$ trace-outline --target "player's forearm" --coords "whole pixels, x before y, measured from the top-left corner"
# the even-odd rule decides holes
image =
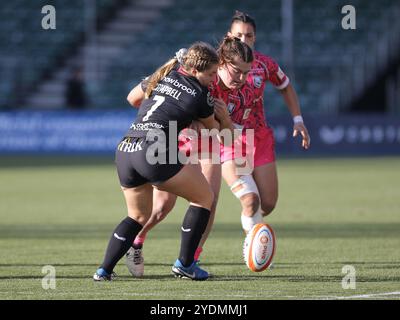
[[[141,87],[140,83],[139,85],[135,86],[128,95],[127,98],[127,100],[132,107],[138,108],[143,100],[145,96],[145,94]]]
[[[220,121],[220,130],[227,129],[231,131],[233,133],[235,128],[231,120],[229,119],[231,118],[226,118],[228,119],[222,119],[224,120]]]
[[[281,90],[281,94],[282,94],[286,105],[288,109],[292,116],[293,117],[301,115],[301,110],[298,97],[296,92],[294,88],[290,83],[285,89]]]

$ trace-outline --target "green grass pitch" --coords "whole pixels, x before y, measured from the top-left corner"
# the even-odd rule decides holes
[[[242,258],[242,245],[244,237],[240,227],[240,205],[224,184],[222,189],[214,227],[201,258],[201,264],[215,276],[204,283],[173,278],[170,267],[178,255],[180,239],[180,226],[186,206],[185,201],[180,201],[172,213],[149,234],[144,247],[145,261],[145,276],[141,279],[131,278],[122,259],[115,270],[119,276],[115,282],[93,283],[92,275],[101,261],[111,232],[115,226],[127,213],[112,160],[96,161],[74,158],[68,159],[19,158],[1,157],[0,162],[0,299],[231,299],[238,300],[255,299],[400,299],[400,158],[290,159],[278,160],[280,196],[277,208],[266,220],[276,231],[277,249],[273,269],[254,274],[246,268]],[[56,288],[45,290],[42,286],[42,267],[52,265],[56,272]],[[342,279],[347,275],[341,271],[345,265],[354,266],[356,274],[356,289],[342,289]]]

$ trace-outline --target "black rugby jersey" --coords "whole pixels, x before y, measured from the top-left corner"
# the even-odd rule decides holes
[[[213,114],[214,110],[214,100],[209,92],[207,87],[201,85],[195,77],[181,73],[177,70],[173,69],[170,73],[159,82],[153,90],[149,98],[142,102],[135,120],[132,124],[126,135],[129,137],[143,137],[152,129],[160,129],[168,135],[170,121],[176,121],[176,125],[178,133],[182,130],[190,125],[192,121],[201,118],[206,118]],[[146,86],[146,79],[142,84],[142,88],[145,92]]]

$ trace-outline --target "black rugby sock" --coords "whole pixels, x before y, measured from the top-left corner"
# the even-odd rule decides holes
[[[193,263],[194,259],[194,255],[203,234],[207,226],[209,220],[210,214],[210,210],[200,207],[190,205],[188,209],[184,218],[181,229],[181,246],[180,250],[179,259],[183,265],[183,266],[188,267]]]
[[[116,228],[112,234],[110,239],[108,245],[105,255],[104,260],[101,266],[106,272],[110,274],[113,270],[115,266],[118,262],[124,255],[128,251],[131,246],[133,241],[142,228],[142,225],[137,222],[133,219],[127,216]]]

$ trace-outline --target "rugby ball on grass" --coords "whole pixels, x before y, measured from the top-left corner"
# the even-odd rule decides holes
[[[274,232],[272,228],[267,224],[263,223],[259,223],[254,226],[248,233],[245,239],[243,249],[243,255],[247,266],[251,271],[256,272],[260,272],[266,269],[271,264],[275,251],[275,247],[276,245]]]

